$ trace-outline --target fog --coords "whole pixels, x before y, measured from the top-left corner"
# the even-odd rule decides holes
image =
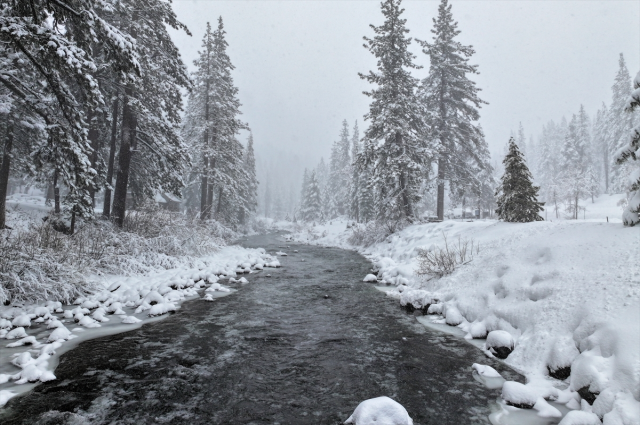
[[[373,56],[363,46],[363,36],[373,35],[369,25],[382,23],[379,1],[232,1],[178,0],[173,4],[179,18],[194,35],[173,32],[175,41],[190,69],[200,47],[206,21],[214,23],[221,15],[226,27],[230,58],[236,67],[234,76],[242,104],[243,117],[254,133],[261,185],[264,190],[265,170],[282,161],[271,180],[288,180],[286,186],[297,184],[302,168],[316,165],[321,156],[328,157],[332,142],[337,139],[342,120],[347,119],[351,127],[357,119],[362,132],[369,99],[361,92],[370,88],[357,74],[375,68]],[[476,53],[470,62],[479,65],[480,75],[474,77],[482,91],[481,95],[488,103],[481,110],[481,122],[494,159],[500,156],[511,132],[522,122],[527,136],[537,136],[543,123],[576,113],[582,103],[592,116],[603,102],[610,102],[613,79],[618,68],[618,55],[623,52],[632,75],[640,69],[640,1],[461,1],[453,0],[453,14],[459,25],[461,42],[474,45]],[[428,40],[439,1],[404,1],[405,16],[411,37]],[[428,69],[428,59],[414,42],[415,62],[426,67],[415,72],[417,77],[424,77]]]

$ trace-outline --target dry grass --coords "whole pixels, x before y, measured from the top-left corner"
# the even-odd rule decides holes
[[[458,267],[468,263],[473,260],[473,257],[479,253],[479,245],[472,240],[465,240],[458,238],[457,244],[449,244],[446,236],[443,232],[444,243],[444,247],[436,247],[432,249],[419,249],[417,258],[418,260],[418,267],[416,274],[422,276],[427,276],[431,279],[436,278],[440,278],[451,273]]]
[[[146,273],[152,270],[174,268],[185,264],[192,265],[200,257],[212,254],[235,237],[235,233],[214,221],[205,222],[176,213],[152,208],[131,212],[127,215],[123,229],[115,228],[110,222],[101,220],[84,223],[73,236],[55,230],[55,219],[39,223],[32,219],[27,225],[15,230],[0,230],[0,302],[29,302],[38,300],[53,299],[67,302],[80,295],[95,289],[89,277],[96,274],[120,274],[129,275]]]

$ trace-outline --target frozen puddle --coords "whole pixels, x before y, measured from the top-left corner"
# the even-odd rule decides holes
[[[522,409],[507,405],[499,396],[495,404],[491,405],[492,413],[489,417],[489,419],[493,425],[549,425],[558,424],[562,418],[550,418],[541,416],[539,411],[532,409]],[[560,411],[563,418],[570,410],[565,405],[552,402],[547,403]]]

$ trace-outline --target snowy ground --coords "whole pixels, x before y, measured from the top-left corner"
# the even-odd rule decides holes
[[[368,257],[379,271],[377,285],[387,286],[387,295],[418,308],[431,304],[431,313],[441,313],[419,318],[427,326],[458,325],[450,328],[467,338],[482,337],[489,331],[499,330],[508,332],[516,344],[505,362],[528,377],[525,389],[503,387],[503,398],[513,404],[523,394],[528,395],[538,415],[556,424],[563,412],[547,403],[554,400],[569,409],[586,412],[567,415],[561,424],[603,423],[607,425],[640,424],[640,250],[640,231],[636,228],[624,228],[620,223],[621,209],[618,202],[622,195],[603,195],[593,204],[587,203],[586,220],[559,220],[520,224],[481,220],[471,222],[458,220],[414,225],[390,236],[382,242],[359,250]],[[443,246],[445,234],[449,243],[470,239],[479,245],[479,252],[470,263],[459,267],[452,275],[430,280],[416,276],[417,250]],[[295,240],[354,249],[346,242],[351,233],[345,221],[336,220],[326,224],[306,228],[293,234]],[[524,423],[517,419],[522,409],[502,404],[502,411],[492,417],[493,423]],[[571,376],[563,381],[549,377],[549,369],[556,371],[571,366]],[[593,405],[579,398],[577,392],[584,398],[596,397]],[[589,422],[595,417],[599,422]]]

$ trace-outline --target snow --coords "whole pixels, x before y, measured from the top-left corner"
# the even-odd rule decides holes
[[[373,274],[367,274],[363,280],[363,282],[377,282],[377,277]]]
[[[383,396],[363,401],[359,404],[353,413],[345,422],[345,424],[364,425],[413,425],[413,422],[405,408],[400,404],[388,397]]]
[[[586,208],[586,220],[556,219],[549,210],[549,221],[526,223],[507,223],[491,220],[455,221],[415,224],[388,236],[378,243],[365,247],[354,247],[348,241],[354,230],[350,222],[343,220],[304,228],[291,235],[291,240],[325,246],[332,246],[357,250],[370,260],[385,294],[404,305],[410,301],[417,308],[430,303],[427,316],[417,316],[419,322],[432,327],[445,327],[446,317],[453,326],[462,318],[462,322],[451,328],[475,345],[486,332],[498,331],[515,348],[503,362],[526,376],[527,381],[548,389],[569,387],[561,408],[581,409],[576,391],[586,386],[595,393],[600,391],[593,408],[602,404],[599,416],[621,424],[619,417],[640,417],[640,341],[640,234],[636,228],[624,228],[621,223],[622,207],[618,204],[625,194],[598,196],[594,203],[583,201]],[[440,279],[427,280],[416,275],[418,249],[442,246],[445,234],[448,241],[473,240],[480,247],[472,261]],[[565,383],[549,377],[549,371],[569,367],[572,373]]]
[[[493,378],[497,377],[501,377],[500,373],[491,367],[486,365],[482,365],[475,363],[471,366],[478,374],[485,377],[489,377]]]
[[[593,413],[582,411],[575,410],[570,412],[560,421],[559,425],[601,425],[602,423],[597,415]]]
[[[513,405],[518,405],[527,406],[530,408],[535,405],[539,397],[537,393],[531,388],[521,383],[513,381],[508,381],[503,384],[501,396],[503,400]]]
[[[509,332],[502,330],[496,330],[488,333],[486,340],[486,349],[494,354],[495,354],[495,348],[499,348],[503,347],[513,349],[515,344],[514,340],[512,336]]]
[[[55,379],[54,371],[59,356],[86,340],[135,329],[145,323],[159,319],[180,308],[189,308],[182,302],[199,297],[203,288],[211,300],[231,294],[235,291],[218,283],[220,277],[237,277],[237,271],[246,272],[272,267],[280,267],[278,260],[263,249],[247,249],[237,246],[225,246],[205,257],[192,260],[172,269],[157,268],[143,274],[131,276],[111,275],[97,275],[87,277],[97,283],[95,291],[87,296],[76,299],[73,305],[63,305],[59,302],[51,300],[38,304],[0,307],[0,338],[11,340],[6,348],[0,348],[0,408],[11,398],[34,387],[34,383]],[[238,282],[247,283],[246,279],[242,278]],[[43,332],[44,328],[52,331]]]

